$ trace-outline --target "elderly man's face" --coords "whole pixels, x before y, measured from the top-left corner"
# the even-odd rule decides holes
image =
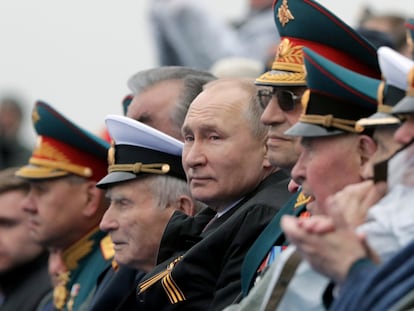
[[[239,199],[255,188],[264,177],[265,149],[265,138],[259,138],[253,134],[251,122],[247,116],[247,107],[252,95],[255,96],[233,81],[216,81],[214,85],[207,87],[192,103],[186,117],[182,130],[185,140],[183,152],[183,166],[186,172],[190,190],[194,198],[218,209],[223,208]]]
[[[160,82],[150,87],[141,93],[134,96],[132,101],[128,108],[127,116],[148,125],[180,140],[182,140],[180,128],[173,124],[172,119],[175,106],[179,98],[183,85],[182,80],[169,80]]]
[[[166,225],[175,209],[164,206],[158,206],[158,201],[154,194],[147,179],[139,179],[111,186],[107,193],[111,202],[110,206],[102,218],[100,225],[101,230],[108,232],[114,244],[115,254],[115,260],[119,263],[143,270],[148,271],[155,265],[158,248]]]
[[[312,214],[325,214],[326,210],[325,201],[327,197],[337,192],[347,185],[362,181],[361,174],[363,167],[361,160],[360,147],[358,135],[352,134],[343,134],[345,135],[311,138],[302,138],[301,142],[302,146],[302,153],[292,171],[292,176],[294,180],[302,185],[304,193],[313,197],[314,201],[307,206]]]

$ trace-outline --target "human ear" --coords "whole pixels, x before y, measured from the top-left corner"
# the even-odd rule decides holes
[[[176,205],[178,210],[179,210],[190,216],[194,216],[196,212],[196,210],[194,202],[190,197],[186,195],[183,195],[179,197],[179,198]]]
[[[358,148],[360,157],[361,169],[361,175],[364,170],[366,165],[371,165],[369,161],[376,151],[377,149],[377,145],[375,141],[370,137],[366,135],[360,135]]]
[[[90,217],[94,215],[99,208],[100,204],[100,200],[102,196],[102,190],[101,190],[96,187],[96,183],[93,181],[91,181],[86,183],[86,202],[85,208],[83,210],[83,214],[88,217]]]

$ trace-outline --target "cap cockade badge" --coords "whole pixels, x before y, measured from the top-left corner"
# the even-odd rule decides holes
[[[287,0],[283,0],[282,5],[279,7],[278,12],[278,17],[281,24],[284,27],[289,21],[294,19],[294,17],[288,7],[288,2]]]
[[[111,146],[108,150],[107,160],[109,165],[114,165],[115,163],[115,145],[114,141],[111,141]]]
[[[33,124],[35,124],[40,120],[40,116],[38,111],[37,108],[34,108],[32,112],[32,120]]]

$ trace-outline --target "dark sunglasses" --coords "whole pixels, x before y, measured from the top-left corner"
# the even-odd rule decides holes
[[[296,102],[302,98],[296,95],[291,91],[287,90],[277,90],[276,88],[272,88],[272,90],[266,89],[262,89],[258,90],[257,94],[259,102],[262,108],[265,109],[271,100],[272,96],[276,96],[277,101],[282,111],[290,111],[294,110]]]

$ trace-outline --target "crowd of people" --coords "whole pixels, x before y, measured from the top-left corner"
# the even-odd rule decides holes
[[[165,2],[157,0],[152,3],[162,64],[136,73],[126,82],[130,91],[122,101],[123,115],[107,115],[105,131],[97,135],[83,128],[43,101],[34,103],[31,117],[38,141],[29,155],[19,150],[0,173],[0,311],[226,310],[410,310],[414,308],[414,215],[409,197],[414,197],[414,68],[413,51],[414,19],[404,19],[405,42],[376,25],[383,19],[365,15],[359,28],[353,28],[315,0],[251,1],[252,14],[238,29],[246,32],[236,37],[233,29],[221,30],[223,37],[213,37],[212,32],[222,26],[210,18],[203,29],[204,3],[184,0]],[[236,61],[229,75],[217,76],[208,70],[214,61],[226,56],[252,56],[262,64],[262,71],[253,80]],[[200,36],[206,30],[207,45],[197,46],[192,39],[195,31]],[[271,35],[267,23],[259,23],[260,17],[270,13],[273,19]],[[192,55],[184,65],[182,50]],[[180,29],[187,20],[193,27]],[[277,47],[270,64],[267,57]],[[255,31],[246,31],[252,22]],[[4,107],[14,107],[9,99]]]

